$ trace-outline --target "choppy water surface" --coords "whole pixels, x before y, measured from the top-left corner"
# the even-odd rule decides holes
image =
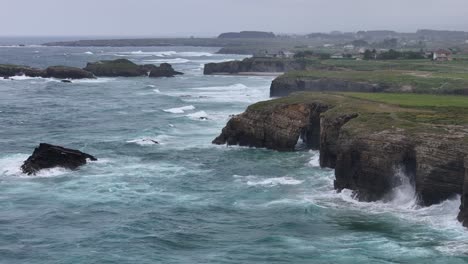
[[[58,80],[20,77],[15,80],[0,80],[0,263],[463,263],[468,262],[468,234],[455,220],[460,202],[456,199],[426,208],[415,207],[412,187],[407,185],[396,188],[390,203],[361,203],[352,199],[349,191],[338,194],[333,191],[333,170],[318,168],[318,153],[310,151],[283,153],[261,149],[215,146],[209,142],[219,133],[231,114],[240,113],[251,103],[268,98],[271,77],[202,76],[203,63],[237,59],[242,57],[214,54],[215,48],[162,47],[154,48],[68,48],[29,46],[25,47],[0,47],[0,63],[25,64],[40,67],[59,64],[84,67],[87,62],[102,59],[128,58],[138,63],[154,63],[169,62],[178,70],[187,73],[182,77],[158,79],[140,78],[103,78],[62,83]],[[44,171],[35,177],[23,175],[18,168],[40,141],[79,149],[100,158],[76,171],[57,169]],[[157,140],[161,145],[154,145],[150,140]]]

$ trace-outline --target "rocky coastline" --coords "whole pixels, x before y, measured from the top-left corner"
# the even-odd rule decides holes
[[[255,73],[261,74],[262,73],[282,73],[297,70],[304,70],[307,68],[307,64],[305,61],[290,59],[262,58],[247,58],[241,61],[230,61],[218,63],[211,63],[205,64],[204,69],[204,75],[224,74],[228,75],[232,74]]]
[[[420,206],[428,206],[458,195],[462,195],[462,205],[458,220],[468,227],[468,180],[465,175],[468,170],[465,160],[468,155],[468,128],[463,125],[450,125],[442,123],[430,123],[418,120],[419,116],[438,115],[432,110],[408,108],[356,99],[342,94],[316,93],[298,93],[290,96],[251,105],[245,112],[232,118],[213,143],[265,148],[281,151],[293,151],[300,140],[310,148],[320,150],[320,166],[335,169],[335,189],[339,191],[346,189],[353,190],[358,199],[364,201],[372,201],[389,199],[392,189],[401,183],[401,178],[396,176],[403,173],[414,186]]]
[[[183,73],[174,70],[171,65],[167,63],[163,63],[159,66],[150,64],[146,65],[138,65],[126,59],[116,59],[118,60],[105,61],[101,61],[90,63],[83,69],[75,67],[63,66],[52,66],[45,69],[34,68],[29,66],[5,64],[0,64],[0,77],[7,79],[16,76],[40,77],[45,78],[70,79],[90,79],[98,77],[135,77],[144,76],[157,78],[158,77],[173,77],[177,75],[182,75]]]

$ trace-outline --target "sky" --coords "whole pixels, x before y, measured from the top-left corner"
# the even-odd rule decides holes
[[[403,32],[411,32],[420,29],[468,30],[468,0],[0,0],[0,36],[152,36],[156,37],[187,36],[215,36],[222,32],[248,30],[258,30],[279,33],[307,33],[316,32],[372,30],[388,29]]]

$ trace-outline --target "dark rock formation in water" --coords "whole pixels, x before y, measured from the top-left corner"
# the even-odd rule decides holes
[[[462,194],[463,184],[468,185],[465,175],[464,158],[468,156],[468,135],[463,127],[422,124],[411,124],[393,117],[402,109],[388,109],[381,104],[356,100],[337,95],[315,93],[318,97],[306,101],[301,94],[252,105],[242,114],[233,117],[213,143],[267,148],[282,151],[294,150],[298,139],[302,138],[311,149],[320,149],[320,166],[335,168],[335,188],[339,191],[350,188],[361,201],[375,201],[387,197],[394,187],[400,184],[397,174],[402,173],[408,177],[415,188],[420,204],[425,205],[432,205],[458,194]],[[468,187],[465,187],[464,201],[459,219],[463,220],[468,218]]]
[[[30,77],[55,78],[64,79],[76,79],[91,78],[95,78],[93,74],[82,69],[74,67],[60,66],[52,66],[45,69],[41,69],[18,65],[0,65],[0,77],[7,77],[19,76],[24,75]]]
[[[215,144],[223,144],[256,147],[262,147],[282,151],[293,151],[299,139],[301,136],[309,146],[317,146],[318,141],[312,137],[316,135],[316,130],[311,124],[316,122],[319,117],[321,112],[329,107],[326,105],[311,104],[290,104],[280,105],[270,109],[257,111],[249,108],[245,113],[233,117],[227,124],[220,135],[212,142]]]
[[[99,61],[92,63],[88,63],[84,70],[88,71],[99,77],[128,77],[147,76],[149,71],[148,66],[141,66],[134,63],[129,60],[125,59],[118,59],[116,60]]]
[[[167,63],[162,63],[159,67],[155,66],[156,67],[152,68],[149,74],[149,77],[173,77],[177,75],[181,75],[184,73],[176,71],[175,71],[171,65]]]
[[[307,66],[305,61],[290,59],[264,58],[247,58],[241,61],[232,61],[217,63],[211,63],[205,64],[204,69],[204,75],[217,74],[226,74],[253,73],[269,72],[280,73],[296,70],[305,70]]]
[[[44,77],[63,79],[80,79],[91,78],[95,78],[95,77],[92,73],[79,68],[63,66],[50,66],[52,67],[48,67],[45,71],[46,76]]]
[[[47,169],[57,167],[61,167],[73,170],[87,163],[87,159],[94,161],[98,160],[96,158],[90,155],[77,150],[69,149],[44,143],[41,143],[34,151],[32,155],[25,161],[21,167],[22,171],[27,174],[32,175],[43,169]]]
[[[84,70],[91,72],[96,76],[105,77],[136,77],[140,76],[161,77],[172,77],[176,75],[183,74],[174,70],[173,70],[171,65],[166,63],[161,64],[159,67],[151,64],[147,65],[138,65],[126,59],[118,59],[116,60],[104,61],[100,61],[92,63],[88,63]]]
[[[223,33],[218,36],[219,39],[242,38],[274,38],[276,37],[274,33],[270,32],[254,31],[242,31],[240,32],[231,32]]]

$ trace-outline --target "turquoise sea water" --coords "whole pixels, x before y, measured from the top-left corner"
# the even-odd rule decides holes
[[[15,80],[0,80],[0,263],[284,263],[468,263],[468,233],[456,220],[459,198],[426,208],[415,206],[412,187],[408,184],[396,187],[390,202],[363,203],[353,200],[349,190],[339,194],[333,190],[333,170],[318,168],[318,152],[302,150],[289,154],[266,150],[211,145],[211,140],[217,136],[231,115],[242,112],[250,103],[267,99],[272,77],[202,76],[202,63],[243,58],[235,55],[215,55],[216,48],[163,47],[151,48],[70,48],[33,46],[21,47],[2,46],[0,50],[0,63],[24,64],[40,67],[61,64],[83,67],[89,61],[104,59],[128,58],[138,63],[172,63],[176,69],[187,73],[182,77],[158,79],[140,78],[103,78],[62,83],[58,80],[20,77]],[[18,168],[41,141],[82,150],[99,158],[76,171],[57,169],[47,170],[34,177],[23,175]],[[151,144],[150,139],[159,141],[160,145]]]

